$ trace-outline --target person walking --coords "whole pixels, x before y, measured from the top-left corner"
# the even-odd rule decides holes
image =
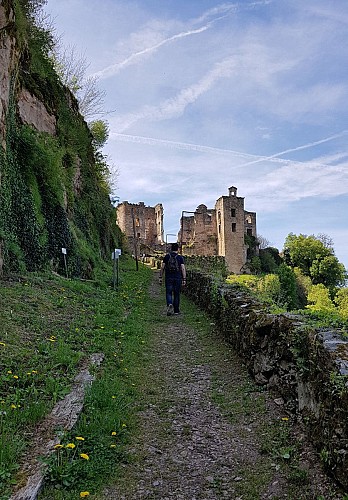
[[[164,256],[159,275],[159,283],[162,284],[163,272],[165,275],[166,300],[167,306],[167,314],[168,316],[180,314],[180,296],[181,286],[186,286],[186,270],[183,256],[178,254],[178,249],[179,247],[177,243],[173,243],[171,247],[171,252]]]

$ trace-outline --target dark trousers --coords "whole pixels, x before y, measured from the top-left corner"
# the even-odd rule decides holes
[[[180,296],[181,286],[181,278],[172,278],[170,277],[165,280],[166,292],[166,298],[167,306],[171,304],[173,304],[174,308],[174,313],[179,313]]]

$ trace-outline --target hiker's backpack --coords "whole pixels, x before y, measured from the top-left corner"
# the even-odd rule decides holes
[[[173,253],[171,253],[170,252],[168,261],[166,265],[166,270],[170,273],[178,273],[179,271],[179,264],[177,258],[177,254]]]

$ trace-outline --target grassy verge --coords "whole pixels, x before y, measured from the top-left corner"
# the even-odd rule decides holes
[[[127,459],[123,449],[133,425],[133,404],[137,397],[137,386],[134,368],[141,362],[144,344],[147,339],[146,323],[144,319],[147,313],[147,288],[152,275],[150,270],[141,266],[137,273],[134,268],[134,262],[123,259],[121,263],[121,277],[119,289],[114,291],[106,281],[101,280],[97,283],[66,280],[58,277],[42,277],[31,275],[19,280],[2,282],[0,303],[1,317],[0,338],[1,360],[0,383],[0,499],[8,498],[12,484],[22,481],[17,472],[24,455],[29,453],[31,440],[36,426],[51,409],[55,403],[69,392],[74,377],[79,371],[89,354],[100,351],[106,356],[96,375],[96,380],[87,394],[84,409],[73,431],[68,433],[59,432],[62,447],[57,447],[48,464],[47,484],[39,498],[62,499],[79,498],[81,492],[89,492],[91,499],[106,482],[120,462]]]

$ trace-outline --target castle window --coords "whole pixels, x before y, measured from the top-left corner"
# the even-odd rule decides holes
[[[236,232],[236,223],[232,223],[232,232]]]
[[[139,218],[136,218],[135,223],[135,224],[138,228],[140,226],[140,222]]]
[[[248,236],[252,236],[252,229],[251,228],[247,228],[247,234]]]
[[[139,239],[140,237],[140,233],[138,231],[137,236]]]
[[[231,217],[236,217],[236,210],[237,209],[233,208],[231,210]]]

